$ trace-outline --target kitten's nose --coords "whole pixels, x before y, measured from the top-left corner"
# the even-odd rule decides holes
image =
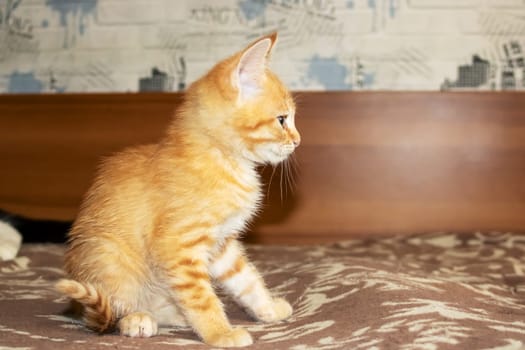
[[[293,142],[294,146],[297,147],[298,147],[301,141],[299,137],[298,137],[294,139]]]

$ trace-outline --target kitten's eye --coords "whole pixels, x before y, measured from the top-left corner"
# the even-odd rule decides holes
[[[277,119],[282,127],[283,125],[284,127],[285,120],[286,122],[287,115],[280,115],[282,116],[278,116]]]

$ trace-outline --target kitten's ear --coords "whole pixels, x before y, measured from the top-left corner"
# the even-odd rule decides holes
[[[237,88],[239,93],[239,99],[244,100],[249,99],[257,95],[260,90],[265,71],[271,50],[278,34],[274,33],[256,41],[243,51],[235,70],[233,80],[234,78],[234,84]]]

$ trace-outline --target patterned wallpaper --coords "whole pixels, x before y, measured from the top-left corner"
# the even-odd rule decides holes
[[[99,92],[116,91],[181,90],[211,67],[214,63],[236,51],[260,35],[277,30],[280,37],[273,56],[272,67],[293,90],[525,90],[525,0],[198,0],[0,0],[0,93],[49,92]]]

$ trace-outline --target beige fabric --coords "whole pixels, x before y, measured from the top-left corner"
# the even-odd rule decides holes
[[[255,342],[253,349],[470,349],[525,349],[525,235],[511,234],[475,234],[466,235],[448,234],[417,235],[404,237],[347,241],[334,245],[272,247],[268,246],[250,246],[247,251],[265,276],[268,285],[274,292],[290,301],[294,307],[294,316],[286,322],[269,325],[254,322],[228,299],[224,299],[232,323],[245,326],[252,332]],[[61,259],[64,249],[59,245],[24,245],[17,260],[0,263],[0,348],[55,349],[68,348],[82,349],[141,348],[170,349],[206,349],[189,329],[162,328],[159,336],[147,339],[132,339],[113,334],[99,336],[85,329],[82,324],[62,314],[68,303],[51,289],[52,282],[61,276]]]

